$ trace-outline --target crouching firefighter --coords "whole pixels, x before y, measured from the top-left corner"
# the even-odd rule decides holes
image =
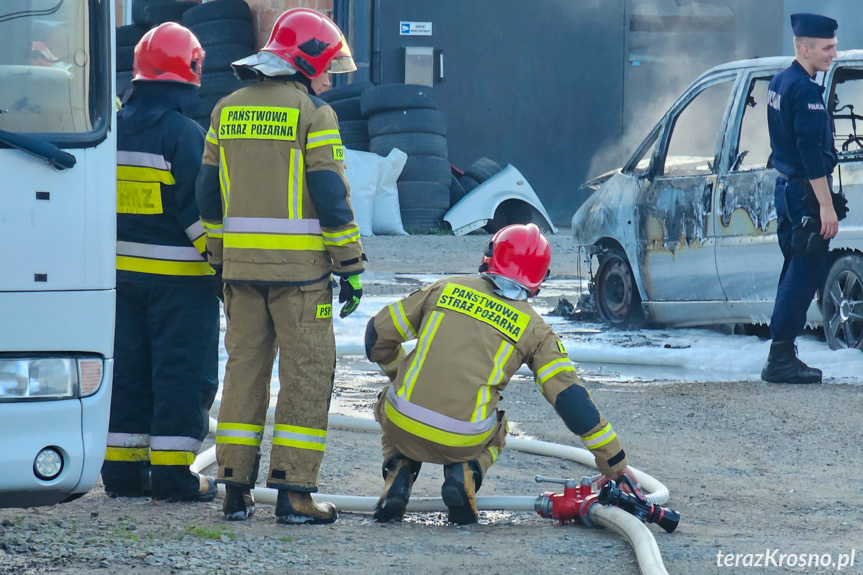
[[[355,310],[363,293],[359,275],[364,269],[362,248],[344,175],[343,152],[336,115],[330,107],[309,92],[312,80],[328,72],[348,72],[356,69],[342,34],[331,20],[312,10],[296,9],[281,14],[263,51],[232,64],[238,77],[258,81],[222,99],[213,111],[197,188],[198,201],[207,231],[210,262],[222,267],[227,327],[225,342],[228,357],[216,439],[219,483],[227,485],[223,511],[226,520],[242,520],[252,516],[255,506],[250,490],[255,486],[270,390],[272,367],[278,349],[280,384],[267,486],[279,490],[275,512],[278,523],[331,523],[338,517],[332,505],[319,505],[312,499],[326,443],[328,411],[335,370],[335,345],[332,316],[333,272],[341,277],[342,318]]]
[[[611,425],[605,421],[582,386],[558,336],[526,301],[537,294],[548,273],[551,254],[550,245],[534,224],[508,226],[495,234],[483,253],[479,277],[453,277],[442,279],[381,310],[368,324],[365,341],[367,357],[381,366],[392,382],[380,394],[374,413],[382,428],[384,490],[374,509],[375,520],[382,522],[403,517],[412,486],[424,461],[445,466],[441,495],[448,509],[449,521],[460,524],[477,522],[476,494],[490,466],[497,460],[505,442],[506,416],[497,406],[503,389],[524,362],[532,369],[537,387],[565,423],[592,452],[604,480],[627,473],[627,458]],[[417,339],[417,347],[406,356],[401,342]]]
[[[189,469],[208,430],[208,415],[217,387],[219,312],[214,286],[214,272],[204,256],[206,240],[195,199],[195,181],[200,168],[205,132],[183,112],[194,112],[200,102],[196,92],[200,82],[204,53],[195,35],[177,23],[166,23],[148,32],[135,48],[133,86],[124,106],[117,115],[117,261],[115,365],[107,450],[102,476],[106,492],[115,496],[152,496],[157,499],[209,501],[216,495],[215,480],[194,474]]]

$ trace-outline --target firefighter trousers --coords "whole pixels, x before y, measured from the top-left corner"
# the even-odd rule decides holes
[[[507,421],[504,410],[497,410],[497,426],[486,441],[474,446],[447,446],[415,435],[395,425],[386,415],[385,407],[387,387],[380,394],[375,409],[375,419],[380,423],[382,431],[382,449],[384,463],[399,454],[417,462],[443,464],[460,463],[477,460],[481,468],[483,478],[491,466],[496,462],[505,443]]]
[[[218,469],[217,482],[252,487],[257,476],[256,459],[261,446],[269,401],[273,367],[277,350],[279,355],[278,371],[280,386],[278,393],[267,487],[309,492],[317,492],[317,478],[325,448],[329,405],[335,373],[335,343],[332,319],[332,288],[317,289],[301,286],[272,286],[236,283],[225,283],[224,300],[227,323],[225,344],[228,355],[216,440]]]
[[[101,471],[106,492],[118,495],[147,495],[152,481],[152,495],[157,498],[180,499],[195,497],[199,490],[199,480],[189,469],[208,430],[208,413],[217,390],[219,318],[218,301],[210,284],[173,285],[118,282],[116,290],[115,364],[106,460]]]

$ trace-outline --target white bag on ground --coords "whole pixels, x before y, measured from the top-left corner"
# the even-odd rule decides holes
[[[385,160],[376,154],[346,149],[344,161],[346,178],[350,187],[350,194],[351,202],[354,212],[355,222],[358,226],[362,236],[373,236],[373,212],[375,205],[375,198],[378,182],[379,163]]]
[[[394,147],[386,158],[375,155],[379,160],[379,168],[377,182],[377,190],[374,198],[373,221],[373,233],[381,235],[410,235],[404,230],[400,210],[398,190],[396,182],[403,169],[408,157],[406,153]]]

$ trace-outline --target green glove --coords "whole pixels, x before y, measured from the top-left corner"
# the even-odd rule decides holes
[[[340,281],[339,303],[345,303],[339,314],[341,318],[345,318],[356,310],[359,305],[363,293],[361,281],[359,275],[353,275],[346,278],[341,276]]]

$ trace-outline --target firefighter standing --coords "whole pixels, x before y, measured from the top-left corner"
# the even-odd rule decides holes
[[[509,226],[496,233],[484,252],[479,277],[454,277],[442,279],[381,310],[367,325],[365,346],[369,360],[379,363],[392,382],[381,393],[374,412],[382,428],[384,490],[374,509],[375,520],[382,522],[401,518],[422,462],[444,464],[444,481],[441,492],[451,522],[463,524],[477,521],[475,496],[489,467],[497,460],[506,436],[505,412],[497,409],[500,393],[520,366],[526,362],[534,374],[537,386],[570,430],[579,436],[593,453],[603,478],[616,478],[627,471],[627,458],[610,424],[605,421],[580,382],[560,340],[549,325],[535,312],[526,299],[536,295],[548,272],[551,254],[549,244],[534,224]],[[401,343],[416,338],[417,347],[406,356]]]
[[[844,198],[831,194],[832,172],[837,163],[830,118],[825,106],[821,87],[814,81],[815,73],[828,71],[836,53],[836,20],[815,14],[793,14],[791,18],[796,56],[791,66],[776,75],[770,82],[767,114],[773,165],[779,173],[774,191],[778,222],[777,233],[784,263],[780,276],[770,327],[772,341],[769,354],[761,374],[763,380],[776,383],[821,383],[822,370],[809,367],[796,356],[795,340],[805,326],[807,311],[818,288],[824,286],[829,264],[829,241],[838,232],[838,219],[834,201],[840,206],[841,218],[845,215]]]
[[[342,146],[335,112],[309,91],[311,82],[322,74],[352,71],[356,69],[343,35],[332,21],[313,10],[295,9],[281,14],[263,51],[233,64],[237,77],[259,81],[224,98],[213,111],[197,187],[198,201],[208,234],[211,263],[223,267],[225,312],[229,322],[225,339],[228,356],[217,434],[218,482],[226,484],[224,511],[227,520],[242,520],[252,515],[255,505],[249,489],[254,488],[270,391],[272,365],[278,348],[280,384],[267,486],[279,490],[275,514],[279,523],[331,523],[338,517],[332,505],[318,505],[312,499],[325,446],[329,403],[334,380],[335,346],[332,319],[332,273],[340,275],[342,318],[356,309],[363,291],[358,276],[364,269],[362,248],[344,174]]]
[[[195,180],[201,165],[204,131],[182,112],[192,112],[199,103],[196,90],[199,85],[204,52],[192,32],[175,23],[166,23],[148,32],[135,48],[133,88],[126,104],[117,115],[118,151],[116,332],[114,377],[107,451],[102,473],[106,492],[115,496],[145,496],[174,500],[211,500],[216,492],[214,481],[188,470],[208,430],[208,411],[217,388],[219,314],[212,269],[204,257],[205,237],[195,200]]]

